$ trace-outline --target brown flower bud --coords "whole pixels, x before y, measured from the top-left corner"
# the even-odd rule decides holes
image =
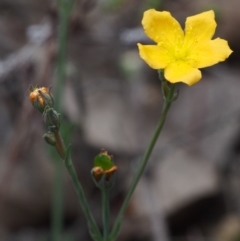
[[[102,150],[99,155],[96,156],[94,160],[94,166],[91,171],[92,176],[95,183],[99,188],[110,188],[114,185],[115,177],[115,172],[116,172],[118,168],[114,164],[112,160],[112,156],[111,156],[104,150]]]
[[[45,87],[41,87],[37,86],[35,88],[31,86],[30,85],[29,92],[30,90],[29,98],[34,107],[42,113],[43,113],[44,110],[46,106],[53,107],[54,105],[54,100],[52,94],[51,94],[49,89]]]

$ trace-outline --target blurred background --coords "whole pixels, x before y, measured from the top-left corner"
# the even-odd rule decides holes
[[[155,148],[151,159],[127,210],[119,239],[121,241],[240,241],[240,100],[239,64],[240,47],[239,16],[240,0],[234,0],[77,0],[70,20],[68,46],[67,79],[63,101],[63,119],[72,124],[67,131],[71,134],[74,163],[97,222],[101,225],[101,200],[99,191],[93,184],[90,174],[94,158],[103,147],[113,155],[115,164],[119,167],[115,188],[111,191],[112,224],[122,202],[138,163],[152,135],[161,113],[162,101],[160,85],[156,71],[149,68],[139,57],[136,43],[151,43],[142,30],[141,21],[143,12],[150,8],[170,11],[184,27],[185,17],[213,9],[218,23],[216,37],[227,39],[231,48],[234,52],[226,62],[203,70],[203,79],[191,88],[183,84],[178,85],[179,97],[172,107],[162,134]],[[58,26],[59,20],[55,0],[0,0],[0,191],[0,241],[44,241],[51,240],[51,218],[55,167],[42,136],[46,131],[40,113],[34,110],[28,99],[28,85],[54,86]],[[88,234],[86,222],[67,174],[64,173],[63,186],[64,192],[62,241],[91,240]]]

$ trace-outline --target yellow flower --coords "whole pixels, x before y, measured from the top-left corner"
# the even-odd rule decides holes
[[[170,13],[165,11],[161,12],[151,9],[145,12],[143,17],[142,24],[145,32],[147,36],[157,43],[157,45],[143,45],[139,43],[138,44],[140,56],[152,69],[164,69],[164,76],[170,83],[183,82],[191,86],[196,83],[201,79],[201,73],[199,69],[213,65],[226,59],[232,52],[228,45],[227,41],[219,38],[212,40],[217,25],[214,19],[214,11],[210,11],[204,12],[194,16],[188,17],[185,24],[185,28],[184,32],[176,19],[172,17]]]

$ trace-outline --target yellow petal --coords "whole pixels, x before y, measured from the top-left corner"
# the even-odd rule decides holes
[[[209,41],[196,49],[190,54],[190,58],[193,60],[191,66],[198,68],[202,68],[210,66],[222,61],[223,61],[230,56],[229,55],[233,52],[232,51],[229,47],[227,41],[219,38],[217,38],[217,39]]]
[[[185,26],[185,37],[184,44],[185,48],[190,49],[197,45],[210,40],[213,36],[217,25],[214,18],[214,13],[211,9],[211,11],[204,12],[187,18]]]
[[[155,9],[151,9],[144,12],[142,23],[144,30],[147,36],[157,43],[166,42],[168,42],[170,46],[174,47],[174,46],[179,40],[183,41],[184,34],[182,29],[180,25],[176,19],[172,17],[170,13],[165,11],[162,12],[154,10]]]
[[[156,45],[143,45],[139,43],[138,44],[139,52],[140,56],[151,68],[156,69],[162,69],[166,67],[171,60],[171,56],[169,56],[165,50]]]
[[[181,61],[172,63],[168,66],[166,68],[164,72],[164,75],[167,80],[172,83],[182,82],[185,83],[190,86],[198,82],[201,78],[201,72],[197,69],[192,67],[186,63],[184,62],[179,62]]]

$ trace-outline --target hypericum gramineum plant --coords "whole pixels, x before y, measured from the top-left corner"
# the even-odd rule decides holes
[[[47,143],[55,147],[67,170],[71,178],[82,208],[87,220],[91,237],[96,241],[115,241],[120,231],[120,230],[125,211],[152,152],[166,119],[168,111],[172,104],[177,98],[178,94],[175,90],[176,83],[181,82],[185,83],[190,86],[198,82],[202,77],[199,69],[213,65],[226,59],[232,52],[228,45],[227,41],[219,38],[212,40],[217,25],[214,19],[214,12],[210,11],[204,12],[187,18],[184,32],[176,19],[172,17],[170,13],[165,11],[161,12],[151,9],[145,12],[142,22],[145,33],[149,37],[157,44],[155,45],[146,45],[138,44],[140,57],[152,68],[157,70],[159,74],[164,102],[161,117],[151,140],[133,178],[126,196],[113,225],[110,224],[109,190],[114,187],[115,175],[118,168],[114,164],[110,155],[104,149],[97,155],[94,161],[93,168],[90,172],[97,187],[101,190],[102,194],[103,233],[101,233],[91,213],[81,184],[78,180],[77,175],[71,160],[70,145],[66,148],[59,131],[61,126],[60,114],[54,108],[54,99],[48,88],[44,87],[30,87],[30,100],[35,108],[43,114],[43,119],[48,128],[48,132],[43,136]]]

